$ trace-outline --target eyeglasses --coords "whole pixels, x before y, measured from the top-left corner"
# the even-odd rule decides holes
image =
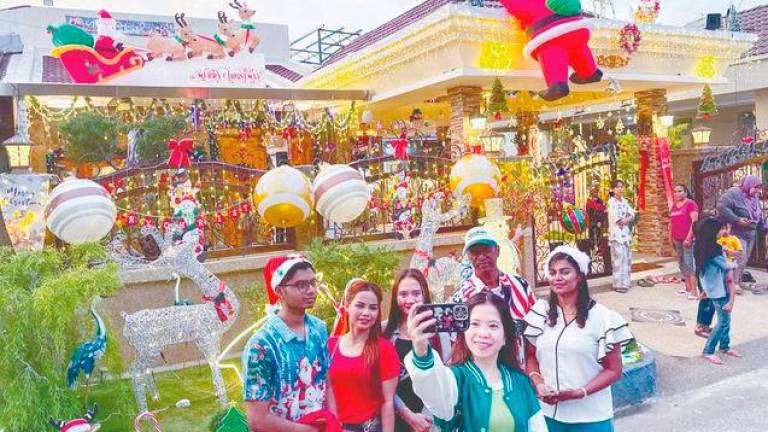
[[[297,288],[299,291],[306,292],[310,291],[310,289],[317,289],[318,285],[318,279],[312,279],[310,280],[299,280],[292,284],[280,284],[283,286],[291,286]]]

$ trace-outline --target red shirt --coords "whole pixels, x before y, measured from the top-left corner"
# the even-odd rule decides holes
[[[700,211],[697,205],[692,199],[686,199],[680,207],[675,202],[670,210],[670,223],[671,235],[674,240],[683,241],[686,239],[692,224],[691,213]]]
[[[331,358],[329,377],[333,390],[337,407],[339,420],[343,423],[355,424],[364,422],[378,415],[382,404],[381,391],[382,382],[399,376],[400,364],[398,356],[393,344],[389,340],[379,337],[378,342],[378,357],[379,379],[374,383],[370,367],[365,364],[364,354],[354,357],[346,357],[337,349],[338,337],[333,337],[328,339],[328,346]]]

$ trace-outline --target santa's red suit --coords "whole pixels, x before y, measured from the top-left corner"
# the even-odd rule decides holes
[[[122,43],[115,41],[113,37],[117,34],[116,27],[116,22],[113,18],[110,13],[105,10],[100,10],[98,13],[99,16],[97,26],[97,31],[98,35],[95,41],[94,48],[100,55],[108,59],[111,59],[117,56],[122,50]]]
[[[580,14],[569,16],[559,15],[548,7],[548,0],[500,0],[508,12],[517,19],[523,30],[528,33],[529,41],[524,48],[524,53],[538,62],[543,73],[548,88],[538,94],[544,99],[550,101],[559,99],[569,94],[568,79],[569,65],[574,71],[570,78],[573,83],[584,84],[600,81],[603,73],[598,68],[588,44],[593,26],[590,20],[586,19]]]

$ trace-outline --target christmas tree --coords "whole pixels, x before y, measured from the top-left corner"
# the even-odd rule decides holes
[[[713,96],[711,87],[707,83],[704,87],[698,108],[697,113],[699,117],[705,120],[709,120],[712,115],[716,115],[718,112],[718,108]]]
[[[732,32],[741,32],[741,26],[739,14],[734,4],[731,4],[728,10],[727,15],[727,29]]]
[[[217,421],[214,432],[248,432],[248,429],[246,417],[243,413],[234,406],[230,406]]]
[[[496,120],[500,120],[501,114],[509,112],[506,97],[506,92],[498,76],[494,81],[492,88],[488,106],[488,110],[494,113]]]

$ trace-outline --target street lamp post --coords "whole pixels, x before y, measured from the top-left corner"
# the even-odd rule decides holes
[[[8,166],[11,172],[28,172],[30,167],[30,152],[32,144],[28,134],[26,109],[23,97],[18,97],[16,115],[16,134],[1,143],[4,148],[8,159]]]

